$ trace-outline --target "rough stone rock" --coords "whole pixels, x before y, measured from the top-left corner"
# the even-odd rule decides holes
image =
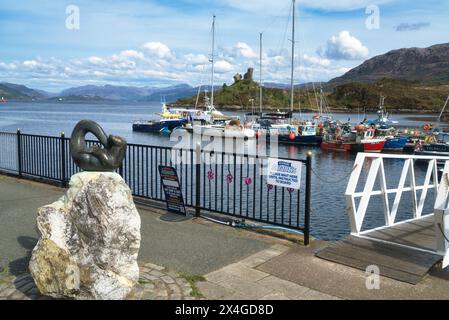
[[[134,203],[130,189],[118,174],[102,172],[85,172],[74,175],[71,179],[69,189],[63,197],[54,203],[38,209],[37,224],[41,236],[32,253],[29,268],[39,290],[42,294],[58,298],[91,299],[124,299],[139,279],[139,271],[137,260],[140,243],[140,217]]]

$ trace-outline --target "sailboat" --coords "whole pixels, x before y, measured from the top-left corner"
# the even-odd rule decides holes
[[[226,117],[214,107],[214,88],[215,66],[215,33],[216,17],[214,14],[212,25],[212,49],[210,63],[211,61],[211,98],[206,97],[206,106],[207,112],[209,112],[212,118],[212,124],[200,125],[194,124],[192,130],[196,134],[200,134],[203,136],[207,136],[231,138],[239,138],[250,139],[255,137],[255,132],[252,128],[240,124],[240,119],[233,117]]]
[[[291,87],[290,108],[290,112],[281,112],[279,109],[277,113],[271,113],[263,114],[258,118],[257,123],[253,124],[252,128],[255,130],[258,137],[265,136],[267,140],[274,136],[278,139],[278,142],[283,143],[303,145],[320,145],[322,141],[322,137],[318,135],[317,136],[318,126],[310,121],[298,123],[293,123],[294,99],[294,65],[295,59],[295,19],[296,7],[295,9],[296,0],[292,0],[293,19],[292,28],[292,46],[291,50],[292,54],[291,67]],[[262,77],[261,75],[260,98],[260,104],[262,107]],[[262,49],[260,55],[260,65],[262,65]],[[262,48],[262,43],[259,47]],[[262,42],[262,36],[260,38]]]

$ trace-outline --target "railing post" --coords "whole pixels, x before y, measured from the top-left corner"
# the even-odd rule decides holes
[[[18,174],[21,179],[22,177],[22,148],[21,133],[20,129],[17,129],[17,154],[18,170]]]
[[[66,182],[67,179],[66,174],[66,155],[65,138],[65,134],[63,131],[61,134],[61,176],[62,186],[65,187],[66,187],[67,183]]]
[[[310,222],[311,200],[311,188],[312,166],[312,155],[310,152],[307,154],[306,165],[306,177],[305,204],[305,208],[304,231],[304,245],[309,245],[310,241]]]
[[[195,155],[195,165],[196,169],[195,188],[196,192],[195,207],[195,217],[200,217],[200,206],[201,186],[201,145],[199,141],[196,146]]]

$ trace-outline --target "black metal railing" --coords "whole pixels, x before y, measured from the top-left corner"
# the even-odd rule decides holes
[[[200,215],[202,210],[218,213],[242,219],[255,221],[302,231],[304,235],[304,244],[309,244],[310,224],[311,181],[311,158],[309,154],[306,159],[298,160],[305,168],[306,173],[299,190],[288,189],[266,184],[266,177],[263,173],[268,158],[254,155],[205,151],[198,147],[194,149],[178,149],[166,147],[135,144],[128,144],[126,156],[118,172],[125,180],[136,197],[165,201],[165,198],[158,170],[158,165],[171,165],[177,170],[186,206],[195,208],[195,214]],[[69,148],[70,140],[62,134],[58,137],[24,134],[19,131],[16,133],[0,133],[0,171],[25,178],[41,179],[66,186],[70,177],[80,171],[71,158]],[[88,141],[89,145],[95,145],[97,141]]]

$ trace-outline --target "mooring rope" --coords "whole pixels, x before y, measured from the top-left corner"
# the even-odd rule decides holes
[[[322,177],[312,168],[311,169],[314,175],[321,181],[325,183],[334,184],[334,183],[338,183],[344,181],[348,178],[350,177],[350,176],[357,167],[357,165],[355,165],[349,174],[348,174],[342,178],[338,180],[333,181],[329,180],[326,179]]]
[[[442,227],[440,223],[437,224],[442,235],[445,239],[448,243],[449,241],[445,233],[444,232]]]

